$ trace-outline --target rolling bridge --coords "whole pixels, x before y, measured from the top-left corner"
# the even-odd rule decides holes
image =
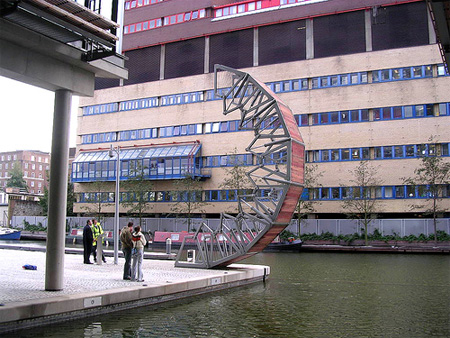
[[[258,165],[246,174],[254,187],[251,194],[238,197],[238,214],[234,216],[225,213],[221,214],[221,224],[215,231],[203,223],[194,234],[185,238],[178,253],[175,266],[205,268],[222,267],[247,258],[263,250],[290,222],[303,189],[305,147],[292,111],[265,85],[246,73],[224,66],[216,65],[214,82],[215,94],[223,99],[223,113],[227,115],[239,111],[241,116],[239,129],[254,130],[254,138],[245,150],[256,156]],[[189,251],[185,241],[189,238],[195,241],[195,254]],[[267,195],[261,196],[261,191],[270,191]]]

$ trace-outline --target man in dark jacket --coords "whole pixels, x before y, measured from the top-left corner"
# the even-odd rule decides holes
[[[92,251],[93,239],[93,235],[91,227],[92,223],[91,220],[88,220],[83,230],[83,237],[84,257],[84,264],[92,264],[90,261],[90,255]]]
[[[133,247],[132,240],[132,235],[133,223],[129,222],[127,226],[124,227],[121,231],[120,238],[122,246],[122,250],[124,255],[125,261],[123,276],[124,281],[125,280],[131,280],[131,252]]]

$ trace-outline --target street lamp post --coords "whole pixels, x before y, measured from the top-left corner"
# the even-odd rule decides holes
[[[120,188],[119,190],[120,184],[120,147],[118,146],[115,148],[111,145],[109,152],[109,156],[110,158],[114,157],[113,151],[116,153],[116,174],[115,197],[115,205],[114,228],[113,232],[114,236],[114,264],[118,265],[118,258],[119,236],[119,202],[120,198],[119,194]]]

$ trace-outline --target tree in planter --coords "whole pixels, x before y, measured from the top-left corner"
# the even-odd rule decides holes
[[[82,209],[88,214],[92,215],[96,217],[98,221],[102,220],[104,216],[104,208],[113,205],[113,194],[114,193],[110,192],[112,186],[110,182],[100,181],[96,181],[88,184],[87,186],[89,187],[85,193],[85,201],[88,202],[88,206],[83,206]]]
[[[296,216],[298,224],[298,237],[301,233],[301,225],[304,221],[309,213],[313,213],[316,211],[315,207],[321,204],[320,202],[311,200],[313,199],[315,189],[322,187],[318,180],[323,176],[323,172],[319,172],[318,167],[315,163],[311,165],[305,165],[304,180],[304,188],[307,189],[308,193],[307,199],[300,198],[297,204],[295,211]]]
[[[376,187],[381,185],[382,181],[377,177],[378,173],[377,169],[371,166],[368,161],[360,161],[357,167],[353,170],[349,171],[353,178],[349,182],[355,186],[351,187],[343,187],[343,197],[342,206],[349,218],[357,219],[364,227],[364,231],[365,245],[368,245],[368,228],[372,220],[374,219],[379,208],[379,200],[375,198],[376,192]]]
[[[171,211],[179,215],[185,215],[187,219],[188,233],[191,229],[192,217],[194,213],[204,213],[204,207],[209,204],[202,199],[202,185],[198,178],[193,176],[187,171],[183,179],[175,180],[173,183],[174,189],[171,193],[171,199],[174,203],[171,207]]]
[[[19,163],[15,162],[12,169],[9,172],[10,177],[7,182],[6,187],[10,187],[24,189],[28,192],[28,187],[26,182],[23,176],[23,172]]]
[[[450,183],[450,163],[444,161],[438,152],[440,144],[436,144],[435,137],[431,136],[428,141],[427,148],[424,153],[417,154],[421,157],[421,165],[414,170],[414,176],[403,179],[405,184],[411,186],[414,190],[417,186],[419,196],[425,197],[425,202],[414,204],[410,206],[411,210],[422,209],[424,215],[432,215],[433,219],[434,235],[435,242],[438,242],[437,233],[437,219],[439,214],[448,210],[442,206],[443,198],[448,196],[448,186]]]
[[[233,194],[240,194],[245,193],[245,191],[252,188],[253,186],[250,180],[247,175],[248,168],[245,167],[243,155],[237,155],[237,149],[235,148],[233,152],[227,156],[227,163],[233,163],[233,167],[227,167],[223,181],[219,186],[220,189],[224,189],[229,191],[228,200],[233,200],[238,196],[233,196]]]
[[[130,161],[130,173],[128,180],[124,181],[122,185],[127,192],[127,198],[123,198],[124,202],[122,202],[125,207],[128,208],[127,213],[136,215],[139,219],[139,224],[142,229],[142,219],[144,215],[148,213],[150,209],[152,209],[155,193],[153,190],[153,183],[146,178],[146,171],[148,171],[148,167],[143,167],[141,163],[137,161]]]

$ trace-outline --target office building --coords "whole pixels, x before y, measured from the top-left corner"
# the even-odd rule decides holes
[[[118,80],[98,79],[95,97],[80,100],[77,148],[77,157],[73,164],[72,175],[78,199],[74,210],[81,213],[82,207],[99,199],[111,205],[104,207],[107,212],[113,213],[115,160],[107,155],[110,145],[121,148],[121,179],[127,180],[137,167],[144,168],[146,177],[154,183],[147,197],[151,202],[147,213],[158,216],[172,215],[174,181],[181,179],[186,171],[202,181],[202,200],[209,203],[196,213],[212,217],[236,207],[236,192],[221,185],[236,162],[250,169],[257,164],[256,158],[244,150],[252,138],[252,131],[238,130],[239,116],[222,115],[222,101],[213,95],[214,65],[219,64],[245,71],[269,86],[294,112],[306,146],[306,166],[317,168],[317,186],[303,196],[315,200],[315,210],[309,217],[326,218],[343,218],[342,202],[355,188],[353,170],[365,159],[376,169],[378,184],[371,189],[371,196],[379,201],[377,211],[378,217],[416,217],[426,208],[411,210],[411,205],[425,201],[423,187],[404,184],[404,178],[412,176],[423,155],[439,156],[449,161],[450,123],[450,80],[442,59],[426,1],[346,0],[271,0],[254,1],[197,0],[134,0],[126,1],[123,46],[130,78],[122,83]],[[108,191],[95,191],[94,181],[110,182]],[[122,190],[121,200],[133,199],[129,192]],[[446,186],[442,194],[448,198],[450,191]],[[445,199],[444,208],[449,209],[450,201]]]

